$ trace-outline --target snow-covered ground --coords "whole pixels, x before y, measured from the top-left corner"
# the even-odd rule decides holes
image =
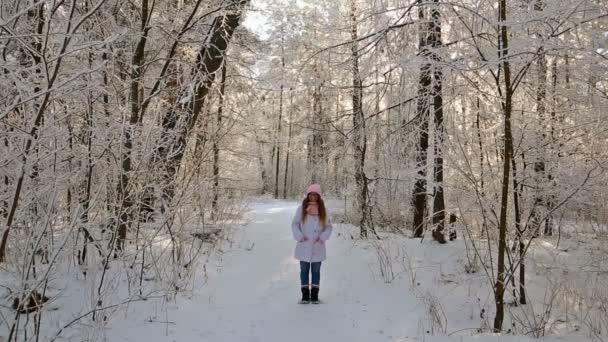
[[[416,299],[407,289],[397,283],[386,285],[382,280],[372,278],[368,253],[361,253],[362,247],[354,245],[344,228],[337,225],[332,238],[328,243],[328,260],[323,264],[320,297],[327,303],[319,305],[299,305],[299,265],[293,257],[294,242],[291,232],[290,223],[297,204],[293,202],[267,202],[254,205],[248,225],[242,227],[234,236],[235,243],[222,256],[221,263],[206,266],[212,268],[208,281],[190,298],[181,298],[169,308],[168,312],[150,320],[149,313],[135,314],[149,304],[136,304],[124,319],[113,323],[108,335],[108,341],[345,341],[375,341],[379,340],[404,341],[417,335],[416,329],[412,330],[418,319]]]
[[[160,300],[132,304],[127,311],[116,316],[105,336],[108,341],[307,341],[529,341],[537,339],[526,336],[494,335],[483,329],[492,326],[493,301],[486,276],[481,272],[470,274],[463,272],[465,246],[462,240],[442,246],[430,241],[403,239],[377,245],[352,239],[357,233],[353,226],[336,224],[332,238],[328,243],[328,259],[322,266],[321,297],[326,303],[319,305],[297,305],[299,294],[298,265],[293,256],[294,243],[290,229],[290,221],[298,203],[281,201],[267,201],[254,204],[248,215],[250,223],[237,229],[230,244],[225,247],[221,257],[206,265],[208,277],[206,281],[201,280],[190,296],[178,296],[178,300],[163,304]],[[553,337],[543,341],[563,341],[568,339]],[[572,341],[586,340],[580,335],[571,337]],[[392,263],[382,265],[382,259],[391,259]]]
[[[491,333],[494,315],[494,304],[490,279],[479,262],[476,267],[464,267],[476,264],[470,241],[458,240],[441,246],[428,238],[422,241],[398,235],[383,234],[383,240],[359,240],[357,227],[334,222],[334,233],[327,243],[328,259],[323,263],[320,296],[325,303],[318,305],[299,305],[299,264],[293,257],[295,242],[292,237],[290,223],[298,202],[256,199],[242,224],[235,226],[227,240],[207,253],[197,265],[196,278],[176,296],[163,297],[166,291],[153,292],[155,281],[164,280],[165,272],[146,280],[146,300],[138,300],[100,312],[100,316],[108,319],[93,321],[87,313],[94,307],[101,269],[90,269],[86,283],[77,268],[64,272],[70,276],[54,277],[48,288],[54,298],[43,314],[41,341],[226,341],[278,342],[431,341],[441,342],[464,341],[496,342],[537,341],[532,335],[548,335],[542,341],[589,341],[592,328],[605,336],[606,315],[593,315],[608,308],[608,295],[600,277],[606,264],[602,240],[563,238],[556,249],[557,240],[539,239],[530,250],[527,265],[527,288],[530,304],[525,306],[507,306],[503,334]],[[116,292],[103,303],[118,303],[124,298],[134,298],[127,286],[134,283],[128,265],[113,264],[108,271],[107,292]],[[0,311],[6,320],[10,319],[11,310],[4,306]],[[478,256],[488,260],[490,255],[480,247]],[[9,330],[0,330],[0,342],[5,341]],[[335,202],[333,212],[339,212],[340,202]]]

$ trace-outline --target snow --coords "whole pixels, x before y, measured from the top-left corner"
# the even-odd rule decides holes
[[[504,327],[513,327],[511,333],[495,334],[491,332],[494,306],[490,283],[482,268],[475,273],[464,273],[467,251],[465,243],[461,238],[446,245],[440,245],[430,240],[409,239],[403,236],[383,234],[384,240],[359,241],[357,228],[334,219],[334,233],[327,243],[328,257],[322,267],[320,298],[326,303],[318,305],[299,305],[299,266],[293,255],[295,245],[289,224],[299,203],[261,199],[251,205],[245,224],[237,226],[227,241],[214,252],[206,263],[200,263],[194,287],[171,298],[159,296],[151,289],[147,300],[133,302],[119,309],[103,311],[109,320],[104,323],[92,323],[88,320],[64,330],[57,341],[235,341],[267,342],[300,341],[389,341],[396,342],[415,341],[446,342],[459,341],[502,342],[539,341],[529,335],[528,323],[542,319],[550,284],[578,281],[582,288],[587,280],[572,270],[567,276],[562,268],[555,268],[553,274],[540,272],[556,264],[561,265],[569,261],[590,260],[582,255],[592,249],[589,245],[579,246],[563,239],[558,250],[551,241],[539,241],[532,250],[528,270],[528,293],[533,305],[507,308]],[[83,286],[75,279],[55,279],[53,287],[63,289],[51,306],[56,310],[45,313],[45,340],[50,340],[65,323],[94,307],[96,288]],[[553,313],[548,321],[546,333],[555,337],[543,337],[542,341],[574,341],[589,340],[588,335],[575,321],[576,311],[573,306],[565,317],[570,319],[567,324],[561,320],[560,312]],[[110,285],[119,292],[126,292],[127,274],[114,266],[108,275]],[[100,270],[89,270],[89,277],[98,277]],[[524,313],[519,320],[512,320],[513,314]],[[340,212],[336,201],[333,212]],[[5,334],[0,329],[0,342]]]
[[[122,320],[113,321],[107,335],[107,341],[308,341],[497,341],[509,342],[538,340],[524,336],[510,336],[476,332],[483,324],[484,319],[491,322],[492,300],[484,274],[467,275],[460,270],[464,244],[460,241],[443,246],[427,241],[404,239],[384,246],[391,259],[403,261],[402,268],[392,264],[393,277],[383,277],[379,269],[378,249],[371,243],[354,240],[357,233],[353,226],[336,224],[333,237],[328,243],[328,259],[322,266],[321,297],[326,303],[319,305],[298,305],[299,293],[298,263],[293,257],[294,242],[290,230],[289,223],[297,207],[295,202],[268,201],[254,204],[249,216],[250,223],[237,231],[231,248],[223,253],[221,259],[207,266],[209,277],[207,283],[201,282],[190,297],[178,297],[177,301],[169,303],[165,314],[156,309],[157,315],[150,311],[151,302],[133,304]],[[434,298],[439,300],[446,319],[444,328],[434,323],[429,314],[429,304]],[[482,306],[488,311],[484,318],[479,317]],[[545,338],[544,341],[563,341],[564,339]],[[472,280],[465,286],[463,281],[467,276]]]
[[[108,335],[110,341],[167,341],[167,334],[174,341],[211,341],[371,341],[380,338],[397,341],[399,337],[414,336],[405,322],[417,320],[414,296],[398,286],[386,285],[370,276],[369,261],[361,250],[361,246],[354,246],[340,230],[328,243],[328,261],[323,264],[320,297],[327,303],[319,305],[298,305],[299,293],[299,265],[293,256],[294,243],[289,225],[297,203],[273,202],[255,205],[251,217],[251,223],[238,234],[233,250],[227,253],[217,271],[192,299],[181,298],[171,309],[168,315],[169,325],[146,322],[144,318],[116,321]],[[372,291],[378,283],[382,288]],[[255,246],[249,251],[244,247]]]

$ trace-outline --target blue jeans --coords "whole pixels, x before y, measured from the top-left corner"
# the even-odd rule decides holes
[[[309,286],[309,273],[313,274],[312,275],[312,285],[319,286],[320,282],[320,274],[321,262],[313,262],[311,263],[303,261],[300,261],[300,277],[302,286]]]

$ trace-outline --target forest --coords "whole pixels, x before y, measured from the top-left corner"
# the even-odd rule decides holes
[[[292,244],[264,234],[250,210],[262,206],[262,216],[288,234],[292,211],[272,217],[274,209],[299,205],[304,189],[311,183],[321,184],[334,224],[336,243],[370,262],[359,270],[379,277],[366,291],[386,294],[409,293],[417,300],[420,321],[391,323],[414,328],[407,336],[434,335],[445,338],[518,336],[608,341],[608,2],[603,0],[42,0],[4,0],[0,4],[0,341],[114,341],[117,321],[130,320],[129,310],[155,311],[165,325],[157,341],[171,340],[169,311],[202,290],[231,265],[216,266],[236,249],[256,260],[256,251]],[[425,277],[441,286],[455,286],[441,297],[426,287]],[[470,322],[458,323],[457,304],[476,312]],[[473,285],[483,294],[472,302],[458,302]],[[326,307],[335,315],[347,310],[334,295]],[[196,309],[212,315],[206,299]],[[226,334],[201,340],[231,340]],[[383,341],[407,341],[383,334]],[[453,268],[454,278],[445,279],[445,270]],[[409,303],[397,308],[407,313]]]

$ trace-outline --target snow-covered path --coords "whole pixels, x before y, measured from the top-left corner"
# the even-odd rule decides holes
[[[127,316],[125,321],[113,323],[107,339],[113,341],[257,341],[265,342],[281,341],[408,341],[417,340],[415,327],[420,317],[415,299],[404,284],[386,284],[380,279],[374,279],[370,270],[375,258],[372,251],[354,245],[348,233],[339,225],[335,225],[334,234],[328,244],[328,260],[322,265],[321,296],[327,303],[319,305],[298,305],[299,292],[298,263],[293,257],[294,242],[290,231],[290,222],[298,204],[294,202],[272,202],[255,204],[250,216],[251,223],[236,232],[234,248],[224,255],[221,265],[217,265],[222,271],[211,276],[208,282],[190,299],[180,298],[174,307],[170,307],[166,316],[157,320],[171,323],[148,322],[145,317]]]

